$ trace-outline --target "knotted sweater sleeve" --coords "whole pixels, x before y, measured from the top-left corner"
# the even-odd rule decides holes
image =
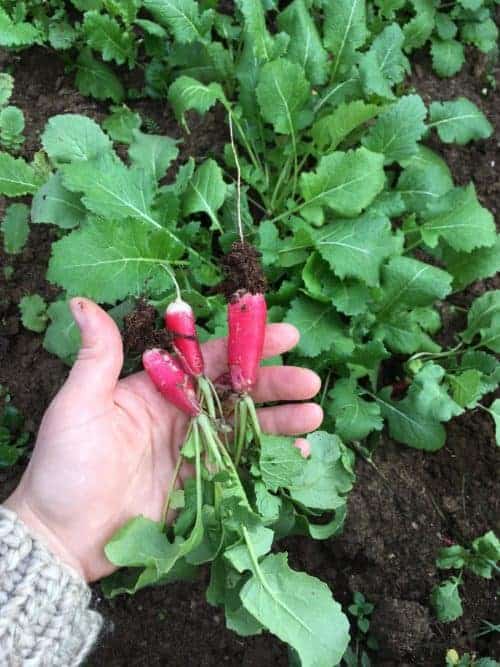
[[[89,588],[79,575],[57,559],[38,540],[31,536],[27,528],[12,511],[0,506],[0,665],[7,667],[72,667],[80,664],[92,647],[100,631],[102,620],[99,614],[88,609],[91,595]]]

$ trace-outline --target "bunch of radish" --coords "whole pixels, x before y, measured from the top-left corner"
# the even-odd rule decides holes
[[[254,293],[244,287],[229,294],[227,308],[228,330],[227,350],[229,374],[232,389],[235,395],[232,430],[234,434],[232,447],[227,444],[227,432],[232,429],[226,426],[219,397],[213,384],[205,374],[205,365],[196,329],[195,315],[190,305],[183,300],[177,288],[177,298],[168,305],[164,317],[165,328],[171,336],[172,352],[156,348],[147,350],[142,354],[143,366],[152,382],[165,399],[184,413],[190,420],[184,451],[193,451],[186,444],[196,442],[214,472],[229,469],[235,473],[246,444],[254,438],[258,444],[262,435],[251,393],[255,385],[263,350],[267,311],[265,297],[262,292]],[[166,499],[166,507],[169,507],[170,498]]]

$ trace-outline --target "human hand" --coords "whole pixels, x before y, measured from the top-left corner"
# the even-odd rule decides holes
[[[18,487],[6,503],[52,551],[90,582],[111,573],[116,568],[105,558],[104,547],[116,530],[132,517],[142,514],[154,520],[160,520],[166,494],[172,479],[179,449],[187,432],[188,420],[184,414],[166,402],[143,371],[119,380],[123,359],[121,335],[115,323],[105,311],[87,299],[77,298],[71,301],[71,309],[81,332],[82,344],[79,355],[65,383],[53,400],[43,418],[32,457]],[[320,389],[320,380],[316,374],[306,369],[286,366],[261,367],[253,396],[256,402],[297,401],[311,399]],[[263,431],[294,436],[317,429],[322,421],[322,410],[315,402],[262,408],[258,412]],[[289,324],[272,324],[267,327],[264,351],[265,357],[281,354],[296,346],[299,336],[297,330]],[[225,339],[218,339],[203,344],[206,372],[212,379],[227,371]]]

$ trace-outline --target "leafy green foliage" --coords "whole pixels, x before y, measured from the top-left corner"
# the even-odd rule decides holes
[[[222,298],[202,294],[221,280],[213,260],[234,241],[238,206],[235,176],[241,171],[241,214],[246,236],[261,252],[269,283],[270,319],[291,321],[303,334],[292,362],[315,368],[327,381],[323,404],[330,433],[311,434],[311,456],[304,460],[290,439],[267,436],[242,459],[244,487],[225,458],[222,468],[197,462],[196,442],[189,442],[183,452],[203,473],[175,497],[178,517],[172,529],[140,517],[128,523],[108,544],[108,558],[125,568],[105,584],[108,594],[132,593],[144,586],[192,577],[200,563],[211,563],[210,602],[224,607],[228,627],[245,636],[269,630],[291,645],[304,664],[329,666],[340,661],[348,641],[346,620],[324,584],[290,568],[285,554],[270,553],[275,540],[294,533],[324,540],[341,530],[353,481],[353,456],[340,439],[356,443],[387,427],[392,438],[412,447],[434,452],[445,444],[445,422],[479,405],[497,421],[498,405],[479,402],[499,385],[500,377],[494,354],[499,351],[498,294],[489,291],[474,302],[456,347],[443,350],[438,341],[443,301],[475,280],[493,275],[500,266],[500,246],[490,213],[479,203],[472,183],[456,187],[444,161],[422,143],[432,127],[441,141],[463,144],[490,136],[492,127],[478,108],[461,98],[427,105],[403,83],[410,66],[406,54],[430,41],[437,71],[444,76],[460,66],[461,39],[481,41],[491,6],[436,8],[432,0],[357,2],[292,1],[282,12],[271,2],[236,1],[233,17],[220,14],[213,4],[183,0],[145,0],[138,19],[139,2],[74,2],[81,19],[74,26],[64,14],[53,15],[49,6],[36,28],[41,40],[75,50],[76,83],[80,91],[114,103],[102,126],[80,115],[61,115],[50,120],[41,138],[46,158],[28,162],[0,152],[0,192],[9,196],[33,195],[32,222],[58,225],[61,238],[53,244],[47,278],[66,292],[45,310],[35,299],[23,303],[23,316],[32,328],[47,326],[43,344],[70,364],[78,350],[79,336],[65,299],[78,293],[123,310],[133,297],[144,296],[163,308],[172,292],[172,270],[199,312],[205,337],[225,332]],[[179,163],[178,141],[163,135],[122,101],[145,94],[167,100],[186,130],[194,112],[230,120],[234,146],[228,143],[222,155],[205,155]],[[144,90],[126,91],[113,65],[133,67],[138,60],[146,65]],[[444,615],[452,615],[458,589],[442,587],[435,594]],[[386,361],[397,354],[398,376],[391,379]],[[8,103],[9,81],[4,79],[4,98]],[[325,523],[316,521],[324,511],[330,513]]]
[[[24,296],[20,301],[19,306],[21,314],[21,319],[24,327],[39,334],[45,330],[47,323],[47,304],[39,294]]]
[[[24,417],[21,413],[11,402],[10,396],[4,387],[0,386],[0,399],[1,403],[0,414],[0,469],[11,466],[18,462],[24,454],[30,437],[29,433],[24,430]]]
[[[24,141],[23,131],[25,126],[24,114],[17,106],[6,106],[0,110],[0,144],[5,148],[11,151],[16,151],[21,147]]]
[[[460,579],[456,577],[452,577],[434,588],[431,597],[431,602],[435,610],[438,622],[451,622],[457,619],[463,614],[463,610],[459,591],[458,587],[460,583]]]
[[[462,571],[468,570],[477,576],[490,579],[495,571],[498,571],[498,564],[500,560],[500,541],[494,532],[490,530],[473,541],[470,547],[466,548],[457,544],[440,550],[436,562],[437,567],[441,569],[455,569],[460,571],[460,575],[446,580],[434,588],[431,598],[439,622],[450,622],[460,617],[463,613],[459,589],[462,578]]]
[[[18,254],[23,248],[29,235],[29,226],[28,222],[29,214],[29,207],[25,204],[11,204],[7,209],[3,220],[0,226],[3,236],[3,243],[5,251],[10,254]]]

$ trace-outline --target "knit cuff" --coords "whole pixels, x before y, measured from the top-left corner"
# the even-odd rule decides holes
[[[89,588],[79,575],[61,562],[42,544],[30,535],[26,527],[12,511],[0,506],[0,664],[9,667],[21,665],[32,665],[38,667],[72,667],[80,664],[93,645],[100,631],[102,620],[99,614],[88,609],[91,595]]]

